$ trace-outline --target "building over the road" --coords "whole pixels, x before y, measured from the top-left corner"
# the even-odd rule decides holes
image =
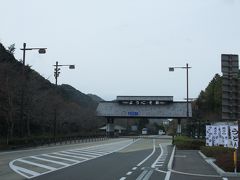
[[[112,101],[104,101],[100,102],[97,108],[97,116],[99,116],[107,118],[107,126],[106,131],[110,134],[114,132],[114,118],[165,118],[163,119],[170,118],[178,119],[180,120],[187,117],[187,102],[173,102],[173,96],[117,96],[116,100]],[[188,117],[192,117],[192,110],[190,102],[188,105],[189,113]]]

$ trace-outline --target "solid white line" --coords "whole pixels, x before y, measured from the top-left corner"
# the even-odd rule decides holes
[[[38,157],[34,156],[30,156],[30,158],[36,159],[39,160],[53,163],[65,166],[69,166],[70,164],[65,163],[61,162],[48,159]]]
[[[136,180],[142,180],[143,178],[148,172],[147,170],[144,170],[137,178]]]
[[[46,156],[47,157],[59,159],[73,162],[77,163],[82,162],[77,160],[66,158],[61,157],[57,156],[54,156],[46,154],[42,154],[42,156]]]
[[[94,153],[94,151],[80,150],[69,150],[67,151],[75,152],[86,153],[95,155],[100,156],[108,154],[109,153],[103,152],[102,153],[95,151]]]
[[[222,179],[224,180],[228,180],[228,178],[223,177]]]
[[[207,177],[220,177],[222,176],[216,175],[211,175],[201,174],[187,173],[173,170],[170,170],[174,173],[186,175],[193,176]]]
[[[47,169],[52,171],[55,170],[56,170],[56,168],[49,166],[48,166],[41,164],[32,162],[27,160],[19,159],[18,160],[18,161],[28,164],[36,166]]]
[[[26,157],[25,157],[17,159],[14,160],[9,163],[10,168],[14,170],[17,173],[29,179],[35,177],[45,174],[47,174],[53,171],[54,171],[65,168],[66,167],[72,166],[76,164],[84,162],[93,158],[86,158],[78,156],[70,155],[66,154],[66,152],[64,153],[60,152],[56,152],[56,153],[45,154],[41,154],[37,156],[42,156],[69,161],[74,162],[74,163],[67,166],[60,167],[56,169],[49,171],[46,171],[42,173],[38,173],[24,168],[13,165],[14,162],[19,161],[17,160],[28,162],[22,158],[28,158]],[[119,142],[109,143],[107,145],[107,143],[100,145],[93,146],[82,148],[80,149],[83,150],[91,150],[95,151],[96,149],[100,147],[105,151],[108,149],[110,149],[109,146],[110,146],[112,150],[106,153],[108,153],[109,154],[114,152],[119,151],[136,142],[141,139],[137,139],[139,140],[132,142],[132,140],[124,140]],[[10,152],[2,153],[0,153],[0,155],[5,154],[7,154],[19,152],[24,152],[36,150],[47,149],[59,148],[61,146],[56,146],[58,147],[43,148],[27,150]],[[44,168],[49,167],[46,169],[53,169],[53,167],[41,165]],[[72,146],[76,146],[76,144],[72,145],[67,145],[68,147]],[[34,163],[34,165],[40,166],[39,165],[41,164]],[[69,157],[71,159],[62,157],[62,156]],[[75,160],[75,158],[79,159],[81,160]]]
[[[149,155],[142,161],[137,165],[139,167],[140,166],[152,156],[155,152],[155,139],[153,139],[153,150],[151,154]]]
[[[167,172],[162,170],[156,169],[155,170],[162,173],[167,173]]]
[[[161,144],[159,144],[159,146],[161,150],[161,152],[159,156],[151,166],[153,168],[155,168],[156,164],[162,156],[163,154],[163,149]]]
[[[68,150],[68,151],[80,154],[87,154],[92,155],[97,157],[102,156],[104,155],[102,154],[94,153],[90,152],[80,151]]]
[[[153,172],[153,170],[150,170],[143,179],[144,180],[148,180],[151,176]]]
[[[63,156],[75,158],[86,160],[90,159],[88,158],[87,158],[76,156],[66,154],[60,153],[51,153],[53,154],[61,156]]]
[[[172,168],[174,157],[176,146],[174,146],[169,160],[168,165],[168,170],[171,170]]]
[[[74,155],[81,156],[87,156],[91,158],[95,158],[99,156],[89,155],[81,153],[77,153],[66,151],[61,151],[60,153],[68,154],[72,155],[70,154]],[[89,158],[88,157],[88,159],[89,159]]]
[[[127,177],[123,177],[118,180],[125,180],[126,178]]]
[[[9,165],[14,172],[15,170],[15,172],[20,174],[25,177],[29,179],[31,177],[39,176],[40,174],[34,171],[29,170],[24,168],[13,165],[13,162],[12,162],[10,163],[9,164]],[[28,176],[29,175],[31,176]]]
[[[131,171],[126,174],[127,175],[131,175],[133,173]]]
[[[169,180],[171,175],[171,171],[167,171],[167,173],[164,180]]]

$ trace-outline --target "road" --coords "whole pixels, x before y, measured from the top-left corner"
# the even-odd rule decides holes
[[[187,154],[188,159],[180,152],[176,152],[174,163],[175,163],[173,171],[169,171],[168,166],[169,160],[171,156],[173,148],[171,144],[171,138],[162,135],[161,137],[145,139],[145,138],[138,139],[124,138],[111,139],[103,141],[70,145],[65,145],[49,147],[37,148],[27,150],[7,152],[0,153],[0,180],[20,180],[24,179],[45,180],[92,180],[96,179],[101,180],[154,180],[161,179],[165,180],[194,179],[222,179],[214,170],[208,167],[208,164],[204,164],[202,173],[207,173],[207,176],[200,176],[198,172],[189,173],[189,169],[194,169],[185,164],[180,163],[182,162],[192,160],[192,155],[195,157],[195,154]],[[184,161],[180,159],[184,157]],[[195,160],[199,161],[199,159],[193,159]]]

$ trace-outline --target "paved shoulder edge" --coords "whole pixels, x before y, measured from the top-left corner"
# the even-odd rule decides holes
[[[202,158],[216,170],[218,174],[222,175],[220,176],[229,177],[240,177],[240,173],[238,173],[226,172],[219,167],[214,163],[215,159],[206,157],[201,151],[198,151],[198,152]]]

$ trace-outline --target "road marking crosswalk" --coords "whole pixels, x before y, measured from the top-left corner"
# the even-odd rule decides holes
[[[63,151],[54,152],[47,154],[39,154],[37,155],[24,157],[16,159],[10,162],[9,165],[12,170],[28,179],[29,179],[48,173],[67,167],[80,163],[93,159],[112,153],[120,150],[134,143],[132,140],[123,140],[123,141],[94,146],[76,149],[71,149]]]

